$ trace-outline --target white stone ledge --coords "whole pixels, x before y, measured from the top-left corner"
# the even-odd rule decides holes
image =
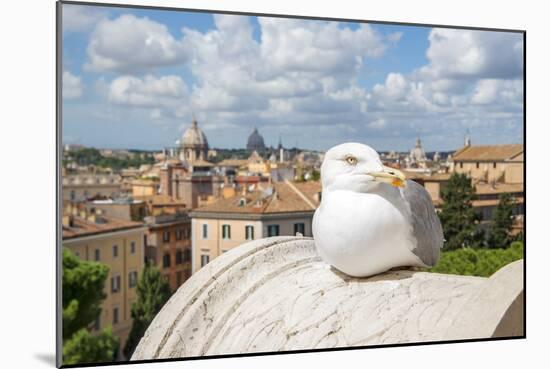
[[[489,278],[437,274],[407,270],[392,271],[368,278],[353,278],[338,272],[321,261],[311,238],[285,237],[274,237],[250,242],[221,255],[195,274],[179,288],[155,318],[137,347],[132,360],[184,357],[342,347],[523,335],[523,260],[506,266]]]

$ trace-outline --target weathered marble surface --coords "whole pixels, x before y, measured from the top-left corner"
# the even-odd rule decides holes
[[[331,268],[319,259],[312,238],[276,237],[247,243],[217,258],[197,273],[180,288],[158,314],[142,339],[132,358],[133,360],[227,354],[341,347],[514,335],[523,335],[523,262],[519,261],[504,268],[490,278],[454,276],[404,270],[393,271],[365,279],[351,278]]]

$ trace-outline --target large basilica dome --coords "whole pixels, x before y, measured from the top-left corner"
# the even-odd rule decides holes
[[[248,138],[247,145],[247,150],[253,152],[251,151],[256,151],[260,152],[265,150],[265,146],[263,137],[259,134],[257,128],[254,128],[253,132],[252,132]]]

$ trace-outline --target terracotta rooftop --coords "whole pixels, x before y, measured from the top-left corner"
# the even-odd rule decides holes
[[[524,149],[523,144],[508,144],[506,145],[487,145],[465,146],[454,153],[452,157],[454,161],[502,161],[509,160],[523,153]]]
[[[276,182],[244,195],[240,194],[230,198],[217,200],[216,202],[199,208],[194,211],[199,212],[230,213],[253,214],[267,214],[297,212],[313,212],[319,204],[317,193],[321,191],[320,182],[306,182],[302,183],[286,182]]]
[[[63,226],[63,240],[99,234],[130,229],[143,227],[144,224],[140,222],[131,221],[113,218],[102,216],[101,217],[105,222],[100,223],[85,219],[74,215],[71,227]]]

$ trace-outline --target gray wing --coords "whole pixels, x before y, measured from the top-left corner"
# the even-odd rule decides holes
[[[440,254],[440,250],[443,245],[444,239],[442,227],[429,194],[422,185],[407,179],[407,185],[402,189],[402,193],[405,200],[409,205],[411,211],[410,218],[413,229],[413,235],[417,241],[416,247],[411,251],[420,258],[423,263],[427,266],[434,266],[439,259]]]

